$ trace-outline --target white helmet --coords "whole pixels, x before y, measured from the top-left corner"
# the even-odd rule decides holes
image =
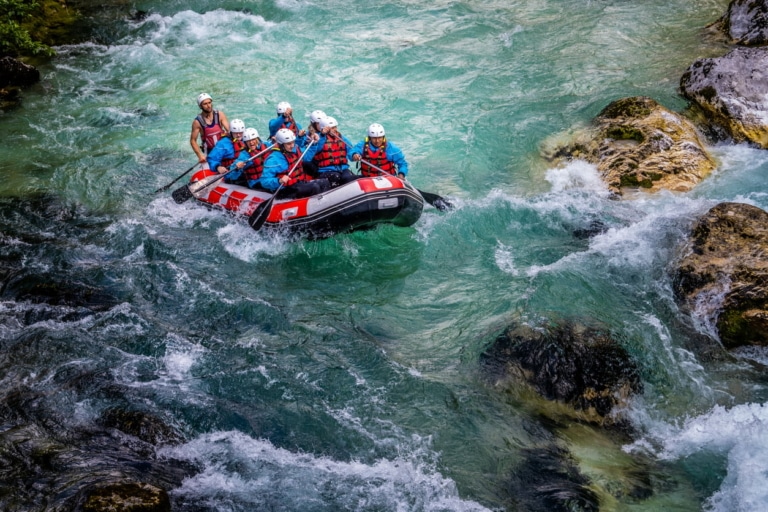
[[[314,110],[310,115],[310,119],[312,123],[316,123],[320,122],[322,118],[326,117],[326,113],[321,110]]]
[[[206,93],[201,93],[197,98],[198,107],[199,106],[201,106],[203,102],[207,100],[211,100],[212,102],[212,99],[210,95]]]
[[[245,130],[243,136],[243,141],[246,141],[245,142],[259,138],[259,136],[258,131],[254,128],[250,128],[250,127],[246,129]]]
[[[328,116],[329,117],[322,118],[319,125],[321,129],[323,129],[327,127],[337,127],[338,123],[335,118]]]
[[[235,119],[231,121],[230,126],[230,131],[234,133],[240,133],[244,132],[245,128],[245,125],[243,121],[239,119]]]
[[[283,144],[295,141],[296,138],[294,132],[289,129],[285,128],[280,128],[275,135],[275,139],[279,144]]]
[[[278,103],[276,111],[277,111],[277,114],[283,114],[289,109],[291,109],[291,105],[287,102],[282,102]]]
[[[368,137],[385,137],[385,131],[382,125],[377,123],[374,123],[369,126],[368,131]]]

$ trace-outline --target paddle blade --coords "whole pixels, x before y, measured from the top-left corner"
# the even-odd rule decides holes
[[[176,203],[180,204],[184,202],[193,197],[192,193],[189,189],[189,185],[185,185],[175,190],[171,195],[173,199]]]
[[[426,201],[430,204],[437,209],[441,211],[445,211],[449,210],[453,208],[453,204],[446,199],[436,194],[431,193],[418,190],[424,199]]]
[[[258,205],[254,212],[250,216],[248,220],[249,225],[255,230],[258,231],[263,225],[265,223],[271,209],[272,204],[275,198],[274,194],[271,198]]]

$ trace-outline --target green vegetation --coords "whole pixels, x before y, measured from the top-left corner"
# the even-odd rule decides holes
[[[51,47],[32,38],[27,27],[23,26],[24,22],[32,19],[35,15],[40,16],[44,14],[41,5],[35,0],[0,0],[0,57],[7,56],[31,55],[38,56],[52,56],[55,52]]]

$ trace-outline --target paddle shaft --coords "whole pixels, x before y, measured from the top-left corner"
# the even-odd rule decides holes
[[[173,184],[186,175],[191,171],[197,166],[202,164],[198,162],[185,171],[185,172],[166,185],[158,189],[154,192],[155,194],[166,190]]]
[[[284,185],[281,181],[279,186],[270,198],[266,201],[258,206],[251,215],[248,220],[249,225],[255,230],[257,231],[262,227],[269,215],[269,211],[271,211],[271,207],[277,195]],[[315,141],[311,141],[307,146],[293,166],[286,175],[290,178],[291,175],[303,161],[303,157]],[[262,215],[266,209],[267,215]]]

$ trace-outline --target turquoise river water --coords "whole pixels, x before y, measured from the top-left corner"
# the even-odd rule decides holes
[[[725,12],[727,0],[587,0],[341,1],[337,0],[211,1],[135,2],[146,14],[104,22],[94,42],[57,48],[58,57],[41,67],[42,82],[24,94],[22,107],[2,115],[0,206],[5,271],[0,300],[0,431],[5,469],[0,472],[0,508],[7,510],[65,510],[83,486],[119,475],[168,485],[174,510],[429,511],[540,510],[509,491],[525,450],[555,440],[569,452],[607,510],[768,510],[767,353],[751,350],[709,362],[687,349],[688,325],[701,335],[715,336],[706,303],[693,317],[677,309],[667,273],[694,218],[721,201],[744,201],[768,210],[768,152],[721,142],[709,148],[719,164],[715,173],[689,193],[633,194],[615,201],[600,182],[595,167],[581,161],[555,168],[539,156],[543,143],[590,121],[611,100],[644,94],[679,112],[687,106],[676,90],[682,73],[696,58],[723,55],[729,48],[703,28]],[[265,133],[278,101],[289,101],[302,125],[315,108],[332,114],[352,141],[361,140],[369,123],[379,121],[410,162],[410,181],[423,190],[449,197],[457,208],[445,213],[428,207],[412,228],[387,226],[317,241],[296,241],[251,230],[245,223],[195,204],[152,193],[195,163],[187,138],[200,91],[213,95],[215,107]],[[628,411],[637,437],[623,444],[583,424],[548,426],[530,406],[487,383],[479,356],[510,323],[552,317],[598,319],[620,334],[639,366],[645,390]],[[116,408],[143,411],[179,433],[182,442],[152,446],[103,427],[104,412]],[[641,461],[650,471],[651,496],[633,497],[620,490]],[[608,230],[587,240],[572,235],[599,220]],[[72,301],[36,300],[50,288]]]

